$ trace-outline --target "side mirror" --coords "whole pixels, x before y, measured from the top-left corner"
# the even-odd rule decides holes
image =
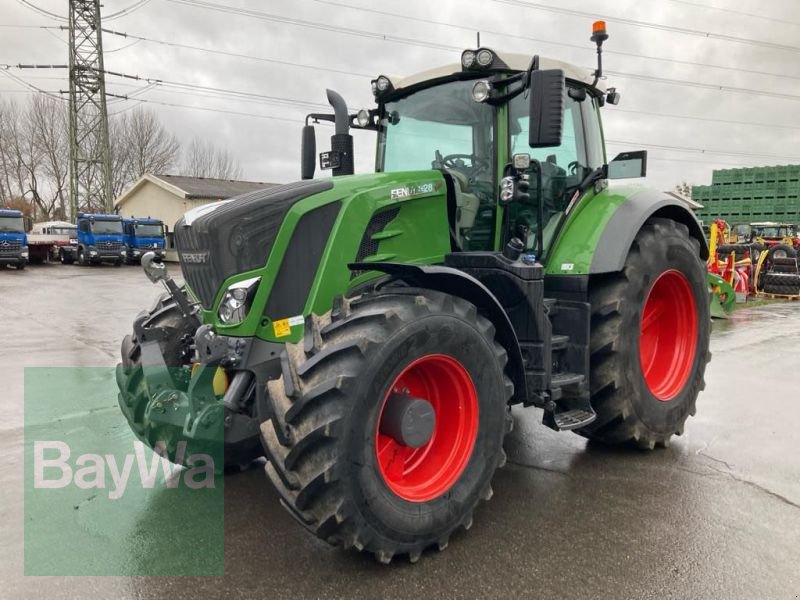
[[[561,145],[566,91],[564,71],[555,69],[553,70],[535,70],[531,72],[529,94],[530,104],[529,147],[536,148],[557,147]]]
[[[301,151],[301,179],[306,180],[313,179],[316,166],[316,146],[315,129],[313,125],[305,125],[302,130]]]
[[[624,152],[617,155],[607,166],[607,179],[619,179],[640,178],[646,176],[647,162],[647,151],[642,150],[640,151]]]

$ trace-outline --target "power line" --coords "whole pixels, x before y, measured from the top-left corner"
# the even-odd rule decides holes
[[[349,28],[287,18],[249,9],[243,9],[225,6],[201,0],[167,0],[174,3],[222,12],[290,24],[302,27],[307,27],[346,34],[424,47],[431,47],[430,43],[408,38],[404,38]],[[723,85],[718,85],[697,81],[672,79],[656,76],[621,72],[617,71],[606,71],[606,73],[624,77],[687,87],[703,88],[718,91],[741,93],[752,95],[757,95],[781,99],[800,100],[800,95],[785,94],[754,89]],[[439,44],[435,44],[435,48],[455,52],[461,52],[461,48]],[[493,0],[499,2],[504,2],[513,0]]]
[[[16,0],[21,4],[26,7],[36,12],[41,15],[45,16],[49,18],[61,21],[67,21],[67,16],[59,15],[50,11],[41,8],[35,5],[27,0]]]
[[[340,74],[364,77],[374,77],[374,74],[318,66],[289,61],[232,52],[205,47],[151,38],[103,28],[103,32],[113,35],[166,46],[204,52],[229,57],[283,65]]]
[[[127,7],[109,15],[103,17],[103,20],[106,22],[132,13],[141,8],[150,2],[152,0],[137,0]]]
[[[784,160],[800,160],[800,156],[787,156],[771,154],[765,154],[749,152],[743,152],[728,150],[722,150],[698,148],[685,146],[675,146],[663,144],[645,143],[629,141],[606,139],[607,144],[608,143],[631,147],[638,146],[648,148],[662,149],[683,152],[731,156],[757,157],[766,158],[772,158]]]
[[[309,28],[317,30],[344,33],[358,37],[373,39],[449,51],[460,52],[460,48],[438,43],[373,32],[352,28],[338,26],[322,23],[291,18],[249,9],[227,6],[200,0],[168,0],[169,2],[226,13],[246,16],[263,20]]]
[[[680,4],[696,7],[709,10],[733,14],[750,18],[760,19],[783,24],[794,25],[800,25],[800,22],[790,20],[782,18],[758,14],[729,8],[714,6],[688,0],[667,0],[667,1]]]
[[[624,78],[655,82],[664,84],[707,89],[715,91],[730,92],[752,95],[770,97],[778,99],[800,100],[800,95],[776,92],[771,92],[764,90],[752,88],[744,88],[689,80],[668,78],[655,76],[621,72],[617,71],[605,70],[606,74]]]
[[[633,114],[638,114],[644,116],[652,117],[671,118],[683,120],[688,120],[709,122],[732,125],[739,125],[792,130],[800,130],[800,126],[773,124],[769,123],[722,119],[684,115],[662,113],[658,113],[628,109],[624,109],[614,106],[613,113],[619,112]]]
[[[653,29],[662,31],[754,46],[797,53],[800,52],[800,47],[753,39],[706,31],[642,21],[621,17],[607,16],[606,20],[621,24],[637,27]],[[593,20],[597,18],[597,14],[579,10],[549,6],[533,2],[518,0],[493,0],[494,2],[554,13],[589,18]]]
[[[316,3],[354,10],[367,13],[403,19],[415,22],[451,28],[474,33],[478,28],[482,34],[496,35],[502,38],[517,39],[576,49],[585,51],[588,46],[564,42],[546,40],[530,36],[499,31],[488,30],[482,27],[467,26],[448,22],[416,17],[372,8],[357,6],[331,0],[312,0]],[[648,55],[609,49],[604,49],[605,54],[630,57],[640,59],[707,68],[743,73],[800,80],[800,76],[795,76],[775,72],[746,69],[737,65],[733,66],[721,65]]]
[[[55,93],[46,91],[28,82],[22,78],[11,73],[8,69],[4,69],[0,65],[0,72],[16,82],[27,88],[31,91],[36,93],[45,95],[62,101],[65,100]]]

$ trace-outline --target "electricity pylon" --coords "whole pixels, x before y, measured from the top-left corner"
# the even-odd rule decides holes
[[[100,5],[99,0],[69,0],[69,68],[70,204],[73,217],[81,210],[91,212],[96,211],[113,212],[113,202],[111,190],[110,153],[102,43]]]

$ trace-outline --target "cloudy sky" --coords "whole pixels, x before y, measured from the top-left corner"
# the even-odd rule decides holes
[[[610,157],[623,150],[649,149],[649,179],[652,186],[668,190],[683,179],[695,184],[709,183],[714,168],[800,163],[800,2],[791,0],[413,0],[374,2],[349,0],[104,0],[104,15],[135,8],[103,23],[106,28],[173,44],[167,45],[104,34],[106,69],[172,82],[142,90],[146,83],[109,77],[107,91],[124,95],[135,93],[185,142],[198,134],[228,148],[241,161],[246,179],[284,183],[299,178],[300,121],[307,112],[323,109],[326,86],[341,92],[353,109],[372,106],[369,79],[380,73],[401,76],[459,60],[460,48],[475,47],[475,31],[481,31],[482,44],[496,49],[553,57],[592,69],[595,49],[588,39],[593,15],[607,20],[610,36],[604,57],[609,86],[616,86],[623,96],[619,107],[606,107],[603,116]],[[0,0],[0,63],[67,63],[66,32],[20,26],[59,25],[58,19],[33,11],[26,3],[58,15],[66,15],[67,0]],[[13,71],[35,86],[52,91],[66,88],[65,71]],[[371,171],[374,153],[374,135],[356,136],[357,171]],[[21,98],[27,93],[20,84],[0,76],[0,95]],[[201,92],[174,86],[185,83],[255,95],[246,100],[218,92]],[[139,105],[134,99],[111,102],[111,114]],[[318,132],[318,146],[324,149],[327,129]]]

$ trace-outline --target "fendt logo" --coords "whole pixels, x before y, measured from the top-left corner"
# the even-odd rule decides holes
[[[197,264],[204,264],[208,262],[209,254],[208,252],[185,252],[181,254],[181,259],[184,263]]]

